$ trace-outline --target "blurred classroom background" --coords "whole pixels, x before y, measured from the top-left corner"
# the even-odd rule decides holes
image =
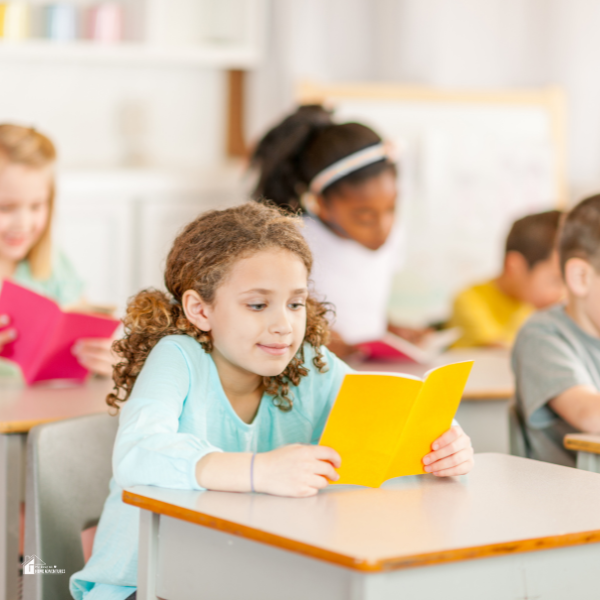
[[[88,301],[124,307],[127,297],[142,287],[161,286],[163,258],[177,229],[203,209],[243,202],[251,185],[245,173],[244,150],[299,101],[339,95],[339,116],[371,122],[398,145],[409,270],[397,282],[390,312],[400,321],[421,325],[448,317],[450,296],[462,286],[495,275],[502,261],[501,243],[511,221],[529,211],[567,205],[600,187],[600,81],[594,74],[599,45],[600,3],[594,0],[269,0],[127,0],[101,3],[83,0],[55,3],[33,1],[0,3],[0,121],[36,126],[55,141],[59,150],[58,213],[55,236],[86,281]],[[507,175],[513,188],[501,197],[492,189],[496,180]]]

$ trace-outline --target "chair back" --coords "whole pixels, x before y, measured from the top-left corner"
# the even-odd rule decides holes
[[[98,523],[109,489],[109,484],[112,474],[112,452],[119,419],[104,413],[44,424],[31,429],[28,437],[27,460],[25,559],[35,556],[34,561],[43,561],[47,567],[66,570],[64,574],[23,574],[23,596],[25,600],[64,600],[70,598],[69,577],[84,567],[84,558],[81,539],[81,532]]]

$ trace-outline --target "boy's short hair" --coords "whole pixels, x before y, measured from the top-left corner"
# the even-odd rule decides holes
[[[524,257],[530,269],[540,262],[547,260],[551,255],[556,246],[556,240],[562,213],[557,210],[553,210],[526,216],[514,222],[507,237],[505,249],[506,253],[513,252],[518,252]]]
[[[582,258],[591,264],[597,272],[600,272],[600,194],[582,200],[567,215],[561,230],[559,238],[559,249],[561,269],[564,275],[565,263],[572,258]]]

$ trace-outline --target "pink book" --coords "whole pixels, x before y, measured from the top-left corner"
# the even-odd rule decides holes
[[[358,344],[360,351],[365,354],[368,360],[407,362],[426,364],[430,363],[449,346],[460,337],[460,330],[455,328],[429,333],[418,346],[389,332],[384,335],[382,339]]]
[[[9,327],[17,330],[17,339],[5,345],[0,352],[0,356],[20,365],[25,381],[29,384],[40,381],[54,379],[68,379],[83,382],[89,371],[81,366],[70,350],[77,340],[83,338],[110,338],[119,325],[119,321],[108,317],[72,312],[63,312],[55,302],[15,283],[5,280],[2,284],[0,295],[0,314],[7,314],[10,319]]]

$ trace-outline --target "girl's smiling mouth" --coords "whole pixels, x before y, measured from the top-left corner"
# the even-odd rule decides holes
[[[258,343],[257,346],[262,350],[271,355],[280,356],[285,355],[290,346],[289,344],[262,344]]]

